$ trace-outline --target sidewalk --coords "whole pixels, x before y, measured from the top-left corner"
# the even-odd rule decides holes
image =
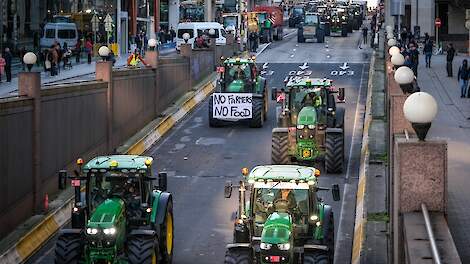
[[[456,76],[463,59],[468,57],[460,56],[456,57],[453,64],[454,78],[447,77],[445,55],[433,56],[431,68],[426,68],[423,54],[420,59],[420,63],[418,71],[418,83],[422,91],[429,93],[434,96],[438,104],[439,109],[438,114],[429,132],[428,139],[435,139],[446,140],[448,143],[448,223],[459,254],[463,263],[470,263],[470,182],[468,178],[470,170],[470,98],[460,98],[460,88],[458,84]]]
[[[61,67],[59,75],[51,77],[49,72],[44,72],[43,68],[35,66],[32,71],[41,71],[41,83],[46,84],[54,82],[62,81],[73,78],[87,75],[95,73],[96,63],[101,58],[97,57],[91,64],[87,64],[86,60],[81,60],[82,64],[75,64],[75,60],[73,58],[72,69],[65,70]],[[8,97],[17,95],[18,83],[18,79],[15,73],[13,75],[12,81],[9,83],[6,82],[6,76],[2,76],[2,81],[0,84],[0,97]],[[116,62],[114,66],[116,68],[122,67],[126,65],[127,61],[127,54],[121,54],[121,56],[116,58]],[[168,55],[174,53],[176,49],[165,49],[159,52],[162,55]],[[22,64],[18,64],[17,69],[13,69],[14,72],[22,72],[21,65]]]

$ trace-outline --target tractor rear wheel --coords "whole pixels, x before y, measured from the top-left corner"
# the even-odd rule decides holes
[[[173,252],[174,228],[174,223],[172,203],[170,199],[168,204],[164,221],[160,228],[161,232],[160,237],[159,235],[160,240],[159,245],[160,243],[160,251],[163,259],[163,263],[170,264],[172,263]]]
[[[289,158],[288,151],[289,147],[288,138],[288,133],[286,132],[275,132],[272,136],[272,150],[271,154],[272,164],[289,164]]]
[[[325,168],[328,173],[340,173],[343,171],[344,153],[344,133],[327,133],[326,137],[325,148]]]
[[[55,253],[55,264],[72,264],[79,263],[82,255],[83,248],[80,235],[61,235],[57,240],[56,244]]]
[[[305,252],[304,254],[304,258],[303,263],[306,264],[328,264],[333,263],[332,261],[330,262],[328,258],[328,253],[324,251],[315,251],[313,252]]]
[[[220,125],[220,121],[214,118],[213,117],[213,99],[212,95],[209,99],[209,107],[208,111],[209,125],[211,127],[219,127]]]
[[[348,34],[347,25],[343,25],[341,29],[341,36],[343,37],[347,37]]]
[[[153,237],[149,236],[132,236],[128,241],[128,260],[130,264],[157,264],[159,257],[159,248],[157,240]]]
[[[262,98],[253,98],[252,105],[252,118],[250,122],[250,127],[256,128],[260,128],[263,126],[264,118],[264,99]]]
[[[249,264],[253,263],[252,255],[251,253],[251,249],[230,248],[226,251],[224,263],[227,264]]]
[[[329,251],[328,252],[329,258],[331,263],[333,263],[334,257],[334,218],[333,213],[332,211],[328,220],[328,230],[327,230],[325,235],[324,236],[324,241],[323,243],[327,246],[328,246]]]

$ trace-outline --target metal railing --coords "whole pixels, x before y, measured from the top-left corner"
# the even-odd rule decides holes
[[[432,255],[433,255],[434,263],[438,264],[442,264],[439,252],[437,248],[437,246],[433,230],[432,229],[431,223],[428,211],[426,205],[422,202],[421,206],[424,219],[425,223],[426,229],[431,247]]]

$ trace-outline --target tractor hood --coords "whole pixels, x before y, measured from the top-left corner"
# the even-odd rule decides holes
[[[317,115],[315,107],[309,106],[305,106],[307,107],[303,107],[299,113],[297,119],[297,125],[306,125],[304,126],[311,125],[316,125],[317,121]]]
[[[275,212],[269,216],[264,225],[261,237],[261,242],[265,243],[274,244],[278,244],[289,243],[291,234],[292,226],[292,220],[291,216],[287,213],[279,213]]]
[[[119,217],[124,211],[125,204],[121,199],[117,198],[111,198],[106,200],[100,204],[92,214],[87,226],[87,227],[92,228],[109,228],[115,226],[116,221]]]
[[[243,90],[244,86],[244,82],[241,80],[235,80],[231,83],[230,83],[227,90],[230,92],[236,92],[234,93],[241,92]]]

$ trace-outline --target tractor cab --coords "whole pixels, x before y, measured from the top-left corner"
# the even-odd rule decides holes
[[[234,93],[252,93],[256,92],[258,78],[257,67],[254,58],[245,59],[236,57],[238,58],[230,58],[225,60],[223,64],[218,70],[220,75],[219,82],[221,92]]]
[[[237,219],[235,223],[234,244],[229,244],[227,254],[231,255],[231,250],[250,244],[248,252],[255,261],[248,263],[299,263],[303,254],[309,250],[310,246],[315,244],[320,245],[324,243],[327,250],[315,253],[328,255],[329,259],[333,260],[333,252],[334,244],[328,241],[334,230],[331,207],[317,196],[319,190],[330,190],[318,187],[319,170],[312,167],[308,167],[288,165],[267,165],[254,167],[249,174],[246,168],[242,170],[245,177],[245,181],[240,182],[240,186],[232,186],[229,182],[225,188],[225,196],[229,198],[233,187],[239,187],[239,210]],[[334,200],[339,200],[339,188],[336,184],[332,189]],[[246,191],[250,194],[246,201]]]

